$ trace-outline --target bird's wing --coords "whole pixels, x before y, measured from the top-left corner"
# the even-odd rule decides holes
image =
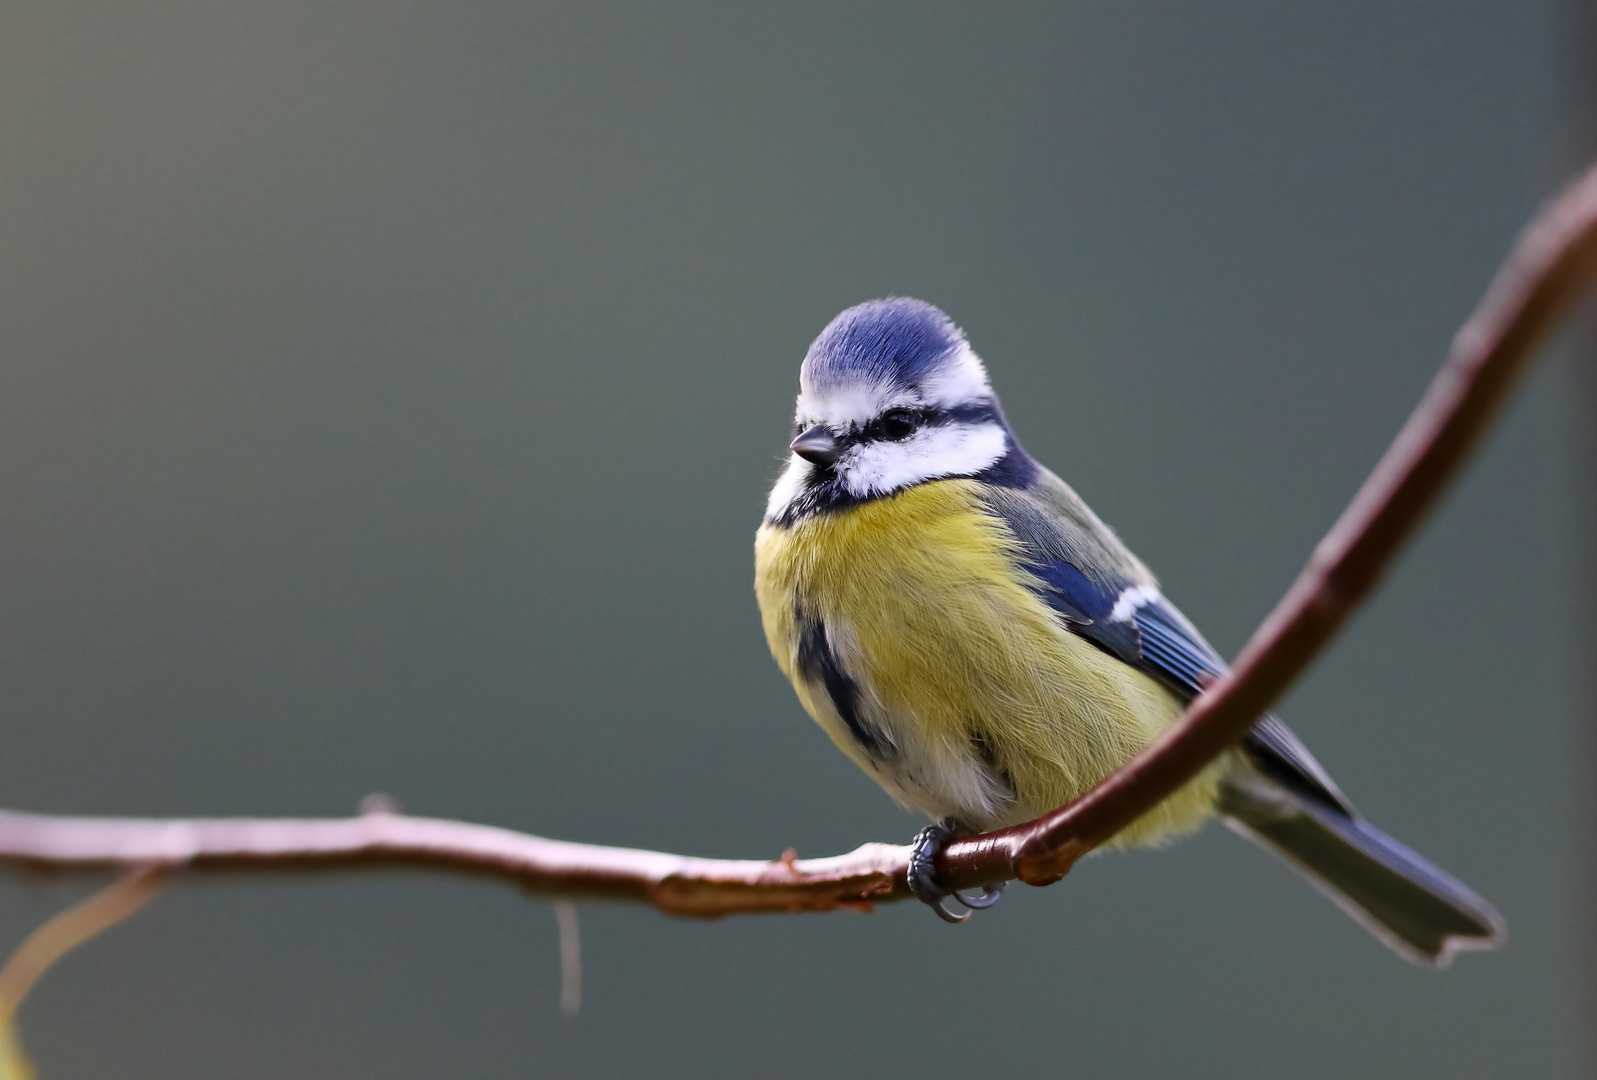
[[[1083,543],[1052,504],[1051,491],[1027,492],[1011,489],[992,493],[988,504],[1009,526],[1019,544],[1020,561],[1033,578],[1033,587],[1069,629],[1111,655],[1161,682],[1188,701],[1197,696],[1209,680],[1227,670],[1225,663],[1185,616],[1162,595],[1150,575],[1094,517],[1103,533]],[[1357,812],[1304,745],[1278,718],[1268,714],[1244,737],[1244,747],[1257,768],[1294,791],[1350,815]]]

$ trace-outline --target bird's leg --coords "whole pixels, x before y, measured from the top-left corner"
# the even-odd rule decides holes
[[[907,869],[907,882],[912,892],[946,922],[957,923],[965,921],[970,913],[954,913],[944,906],[943,899],[951,893],[936,880],[935,857],[954,839],[952,831],[942,824],[931,824],[920,830],[913,839]]]
[[[937,857],[955,838],[955,834],[947,824],[938,823],[927,826],[918,832],[912,842],[907,871],[908,885],[917,898],[929,906],[947,923],[961,923],[970,917],[971,911],[956,913],[946,908],[943,903],[944,898],[950,897],[968,909],[977,910],[994,906],[1002,896],[1003,885],[985,886],[979,895],[968,896],[956,890],[947,889],[937,880],[935,862]]]

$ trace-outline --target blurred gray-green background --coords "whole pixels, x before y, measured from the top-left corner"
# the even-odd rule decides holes
[[[1518,227],[1566,171],[1570,12],[1553,2],[887,4],[105,3],[8,0],[0,25],[0,806],[109,814],[341,815],[374,790],[413,810],[582,840],[727,856],[832,853],[918,828],[823,739],[766,656],[751,591],[751,538],[786,435],[798,363],[811,337],[844,305],[896,292],[940,303],[968,330],[1025,441],[1117,527],[1224,652],[1233,652],[1279,594],[1403,419]],[[1405,966],[1282,867],[1217,828],[1167,852],[1105,856],[954,931],[919,909],[694,923],[622,906],[583,908],[587,1000],[577,1020],[560,1019],[555,924],[546,905],[492,884],[416,875],[192,882],[48,975],[21,1018],[44,1078],[817,1077],[1561,1077],[1582,1074],[1574,700],[1567,377],[1548,364],[1385,590],[1282,710],[1368,815],[1490,896],[1511,920],[1512,945],[1439,975]],[[0,949],[87,887],[0,878]]]

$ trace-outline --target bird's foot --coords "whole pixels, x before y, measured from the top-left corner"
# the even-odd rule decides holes
[[[970,895],[946,888],[937,880],[935,862],[937,856],[954,840],[954,834],[943,824],[931,824],[919,831],[912,842],[907,871],[908,885],[917,898],[932,908],[940,918],[949,923],[960,923],[969,918],[972,911],[992,907],[1002,896],[1003,884],[984,886],[980,894]],[[958,912],[949,910],[942,901],[949,896],[969,910]]]

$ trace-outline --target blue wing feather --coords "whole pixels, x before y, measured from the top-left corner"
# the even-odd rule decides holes
[[[1069,548],[1064,538],[1050,536],[1042,508],[1034,504],[1019,511],[1001,503],[993,508],[1010,524],[1020,543],[1023,564],[1041,598],[1058,613],[1067,628],[1116,658],[1155,678],[1188,701],[1200,694],[1206,682],[1227,670],[1223,660],[1181,612],[1146,582],[1134,581],[1127,574],[1101,571],[1091,575],[1064,554]],[[1303,744],[1278,718],[1268,714],[1244,737],[1244,747],[1260,770],[1302,795],[1352,817],[1357,812]]]

